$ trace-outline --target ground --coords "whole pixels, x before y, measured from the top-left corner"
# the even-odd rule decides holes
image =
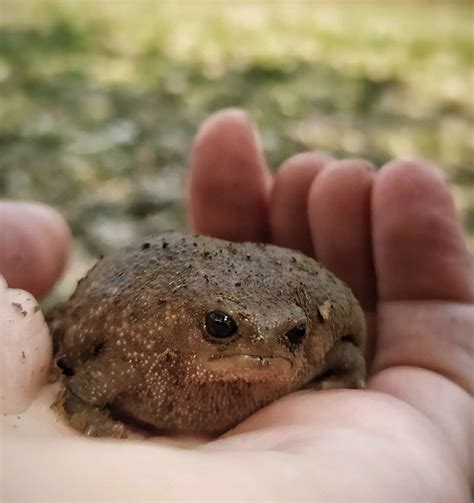
[[[420,156],[443,168],[451,184],[474,251],[474,201],[473,136],[474,101],[472,97],[473,11],[471,4],[403,3],[370,2],[366,3],[212,2],[186,2],[178,7],[171,2],[37,1],[19,2],[4,0],[0,25],[0,195],[12,198],[41,200],[58,208],[68,220],[77,239],[73,267],[55,296],[66,295],[97,255],[150,232],[184,227],[184,189],[187,163],[192,138],[202,118],[221,107],[238,106],[248,109],[262,131],[263,147],[273,170],[286,157],[303,150],[326,150],[340,157],[366,157],[378,167],[393,157]]]

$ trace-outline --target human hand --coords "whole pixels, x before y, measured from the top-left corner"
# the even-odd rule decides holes
[[[193,230],[225,239],[266,241],[300,250],[315,257],[350,286],[366,312],[369,331],[368,355],[369,367],[368,392],[348,391],[292,395],[260,412],[236,429],[253,436],[252,449],[265,437],[267,448],[307,456],[306,496],[315,500],[369,501],[455,501],[468,499],[469,477],[473,470],[468,446],[473,437],[472,420],[474,306],[469,256],[449,190],[438,172],[424,162],[392,161],[376,174],[365,160],[333,160],[326,154],[304,153],[285,161],[273,179],[267,169],[247,116],[236,109],[215,114],[203,125],[193,148],[189,214]],[[226,446],[239,444],[239,436],[229,437]]]
[[[194,230],[230,239],[269,240],[311,253],[314,245],[318,259],[349,283],[372,319],[372,340],[376,341],[368,391],[299,392],[283,398],[255,414],[222,438],[186,449],[166,439],[151,441],[88,439],[75,434],[48,410],[55,391],[49,386],[21,419],[3,418],[4,459],[9,461],[3,469],[5,499],[90,500],[193,500],[368,501],[467,501],[469,497],[469,449],[471,398],[468,393],[470,382],[470,341],[473,318],[467,254],[448,190],[437,174],[425,165],[396,162],[374,174],[361,162],[327,164],[326,157],[307,153],[288,161],[272,179],[256,146],[248,120],[241,112],[224,111],[207,120],[195,142],[190,183],[190,215]]]

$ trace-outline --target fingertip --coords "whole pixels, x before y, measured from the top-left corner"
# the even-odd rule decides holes
[[[213,136],[217,130],[219,131],[224,127],[224,131],[228,130],[232,133],[234,128],[250,129],[256,143],[260,148],[260,138],[254,122],[246,110],[235,107],[229,107],[217,111],[208,116],[201,124],[193,142],[193,149],[199,148],[203,142],[205,143],[209,135]]]
[[[269,233],[268,214],[268,198],[272,179],[263,155],[255,126],[246,111],[234,108],[219,111],[207,118],[200,127],[192,147],[189,185],[188,220],[191,228],[197,232],[235,241],[266,241]]]
[[[69,257],[71,246],[71,234],[68,226],[63,217],[52,208],[40,203],[35,203],[12,201],[0,201],[0,272],[5,278],[10,287],[26,290],[39,298],[45,295],[54,285],[62,273]]]
[[[52,339],[47,324],[36,300],[31,294],[23,290],[8,288],[0,275],[0,318],[1,322],[0,343],[2,354],[2,365],[0,365],[0,412],[4,414],[18,414],[26,410],[42,386],[46,383],[52,356]]]
[[[473,297],[468,250],[461,225],[457,217],[453,198],[441,172],[425,162],[405,159],[393,161],[384,166],[377,175],[372,197],[373,238],[375,264],[379,281],[378,288],[381,300],[416,300],[429,299],[463,301],[472,301]]]

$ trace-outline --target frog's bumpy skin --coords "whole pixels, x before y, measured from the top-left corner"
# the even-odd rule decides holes
[[[97,427],[97,411],[103,409],[109,412],[107,422],[119,418],[150,425],[161,430],[187,432],[219,433],[227,430],[266,404],[292,391],[303,388],[363,387],[365,375],[365,363],[362,355],[365,336],[364,316],[359,305],[348,287],[312,259],[298,252],[270,245],[250,243],[233,243],[209,237],[167,233],[144,239],[141,243],[123,249],[101,260],[80,283],[72,298],[52,316],[58,365],[64,370],[63,383],[72,399],[63,401],[66,414],[81,414],[81,424],[87,423],[88,414],[94,418],[95,430],[108,431]],[[209,323],[228,324],[211,327]]]

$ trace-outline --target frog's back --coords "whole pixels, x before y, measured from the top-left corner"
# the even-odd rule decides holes
[[[172,301],[176,306],[181,302],[187,311],[199,311],[198,305],[210,298],[218,302],[230,299],[246,310],[265,312],[284,312],[288,305],[295,303],[305,306],[311,317],[318,317],[334,327],[333,333],[352,331],[353,317],[361,318],[360,308],[349,289],[338,279],[314,260],[296,251],[265,244],[251,243],[234,243],[214,238],[171,232],[145,238],[140,243],[126,247],[100,260],[80,283],[55,324],[58,343],[67,354],[95,347],[98,336],[103,337],[104,331],[118,330],[132,323],[136,327],[154,317],[159,318],[161,309]]]

